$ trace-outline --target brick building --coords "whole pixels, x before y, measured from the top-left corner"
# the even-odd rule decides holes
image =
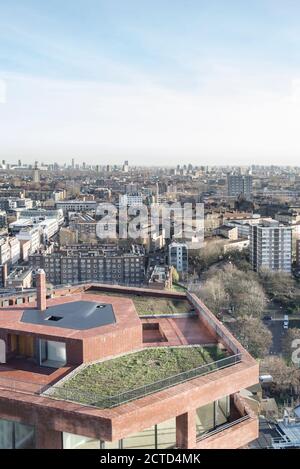
[[[45,270],[47,276],[47,280],[54,285],[59,285],[89,282],[93,281],[110,284],[139,285],[143,284],[145,279],[145,256],[139,253],[108,251],[94,247],[86,248],[80,244],[76,250],[76,245],[50,254],[40,253],[30,256],[29,261],[30,265],[35,269],[41,268]]]
[[[240,395],[240,391],[258,383],[258,364],[195,295],[86,283],[85,287],[53,290],[52,298],[46,299],[45,274],[40,270],[37,280],[37,306],[27,303],[28,298],[9,299],[10,306],[0,309],[0,447],[67,448],[236,448],[243,447],[258,436],[258,419]],[[130,360],[133,354],[147,355],[152,350],[167,353],[205,353],[205,360],[202,366],[190,368],[185,372],[141,386],[140,381],[134,382],[134,389],[128,388],[105,396],[88,392],[86,379],[81,380],[82,374],[97,367]],[[186,314],[181,317],[172,314],[149,317],[138,315],[150,306],[158,310],[168,304],[185,306]],[[107,382],[107,387],[114,386],[115,374]],[[211,361],[213,350],[218,356]]]

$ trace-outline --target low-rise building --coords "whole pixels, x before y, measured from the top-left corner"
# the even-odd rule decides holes
[[[30,254],[32,254],[36,252],[39,248],[41,243],[41,240],[40,231],[38,227],[31,228],[33,227],[27,227],[29,228],[24,228],[20,230],[20,231],[17,235],[17,237],[20,241],[22,244],[25,240],[30,242]]]
[[[0,264],[3,265],[9,263],[10,261],[11,252],[9,242],[8,244],[8,240],[6,237],[0,239]]]
[[[238,238],[238,228],[236,227],[224,225],[223,225],[218,228],[215,231],[216,234],[223,237],[233,241],[236,241]]]
[[[224,254],[226,254],[230,252],[238,251],[240,252],[244,250],[249,248],[249,239],[239,239],[237,240],[232,240],[227,243],[224,244],[223,249]]]
[[[0,238],[0,264],[8,264],[12,265],[17,263],[19,261],[20,257],[20,241],[15,237],[3,236],[5,237]]]
[[[24,290],[22,289],[27,289],[32,287],[32,269],[27,267],[18,267],[12,271],[7,277],[6,282],[6,288],[19,289]]]
[[[10,248],[10,260],[11,264],[15,264],[20,260],[21,254],[20,241],[18,238],[14,237],[9,237],[8,240]]]
[[[56,204],[56,208],[58,209],[62,209],[64,214],[66,214],[69,212],[87,212],[92,210],[96,210],[97,206],[97,202],[93,200],[63,200],[61,201],[57,201]]]

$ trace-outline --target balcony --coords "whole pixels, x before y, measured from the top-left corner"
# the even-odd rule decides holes
[[[246,445],[258,437],[258,417],[248,407],[238,394],[236,394],[230,397],[230,413],[226,423],[220,425],[213,429],[208,431],[197,438],[196,444],[196,448],[201,449],[230,449],[240,448]]]

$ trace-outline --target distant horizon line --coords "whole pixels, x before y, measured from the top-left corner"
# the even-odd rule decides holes
[[[175,168],[179,167],[188,169],[191,165],[194,168],[208,167],[206,168],[240,168],[263,167],[288,168],[300,168],[300,165],[290,164],[260,163],[261,164],[253,163],[238,165],[240,164],[227,164],[183,163],[166,164],[162,165],[157,163],[153,164],[142,164],[132,163],[131,165],[129,160],[124,160],[123,162],[92,163],[83,161],[78,162],[74,162],[75,166],[72,166],[72,161],[56,162],[58,161],[47,162],[36,160],[27,162],[20,158],[21,164],[20,166],[17,161],[12,162],[8,159],[2,158],[0,156],[0,170],[10,169],[2,166],[9,165],[10,168],[20,168],[30,166],[38,165],[38,169],[49,166],[58,165],[60,169],[65,166],[69,169],[75,169],[84,168],[83,164],[88,168],[94,168],[98,166],[103,169],[108,166],[115,167],[122,167],[125,161],[128,161],[129,168]]]

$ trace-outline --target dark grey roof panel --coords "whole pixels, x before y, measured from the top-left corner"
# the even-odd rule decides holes
[[[116,321],[113,309],[111,304],[107,304],[88,301],[74,301],[76,302],[65,303],[58,305],[48,307],[45,311],[41,311],[34,309],[25,310],[21,318],[21,322],[46,326],[63,328],[67,329],[84,330],[90,329],[115,323]]]

